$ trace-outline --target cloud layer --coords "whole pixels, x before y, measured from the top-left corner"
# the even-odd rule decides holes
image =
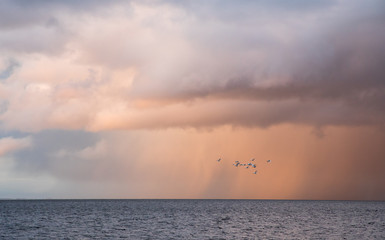
[[[247,1],[241,3],[221,2],[201,3],[187,2],[183,4],[165,1],[132,2],[110,4],[85,2],[81,4],[73,2],[61,3],[31,2],[29,8],[20,2],[6,1],[3,9],[26,13],[16,20],[9,14],[2,15],[3,23],[0,39],[5,63],[1,72],[0,92],[7,108],[2,111],[1,119],[3,127],[10,130],[38,131],[47,128],[62,128],[98,130],[109,129],[154,128],[186,126],[196,127],[229,124],[255,126],[267,126],[288,122],[296,124],[323,125],[384,125],[384,70],[381,64],[385,59],[384,39],[384,4],[380,1],[371,1],[367,3],[338,1],[305,3],[299,1],[291,4]],[[180,111],[196,115],[204,113],[205,117],[188,121],[181,117]],[[32,10],[46,4],[50,11],[40,14]],[[24,115],[34,115],[39,115],[26,124]],[[152,116],[153,121],[138,122],[142,117]],[[159,121],[165,111],[170,120]],[[226,112],[209,110],[207,105]],[[251,116],[265,116],[263,121]],[[278,112],[291,112],[279,116]]]

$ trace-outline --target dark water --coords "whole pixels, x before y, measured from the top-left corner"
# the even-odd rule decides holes
[[[0,202],[0,239],[385,239],[385,202],[314,201],[227,200],[12,200],[8,201],[4,200]]]

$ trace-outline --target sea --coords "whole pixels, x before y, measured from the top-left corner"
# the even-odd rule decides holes
[[[0,200],[0,239],[152,239],[385,239],[385,202],[357,201],[309,201],[287,200]]]

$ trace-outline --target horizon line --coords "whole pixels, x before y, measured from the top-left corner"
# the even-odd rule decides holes
[[[365,199],[266,199],[260,198],[262,199],[252,198],[0,198],[0,201],[13,201],[33,201],[56,200],[60,201],[61,200],[91,200],[89,201],[96,200],[241,200],[268,201],[341,201],[362,202],[385,202],[385,199],[379,200],[381,199],[375,199],[371,200]]]

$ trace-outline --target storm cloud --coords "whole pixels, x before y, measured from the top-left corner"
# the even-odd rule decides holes
[[[3,27],[0,39],[3,50],[9,57],[20,59],[19,73],[1,85],[0,90],[8,94],[8,111],[3,113],[2,120],[6,129],[40,130],[45,127],[101,130],[108,125],[107,129],[115,128],[112,124],[99,124],[99,118],[119,122],[116,129],[172,127],[185,126],[195,127],[228,124],[251,126],[266,126],[289,122],[296,124],[325,125],[357,124],[372,125],[384,125],[384,69],[381,64],[385,60],[384,6],[381,1],[362,2],[326,1],[307,3],[296,1],[291,3],[262,1],[234,3],[226,1],[205,3],[162,1],[128,2],[117,8],[120,3],[101,2],[67,3],[31,1],[26,4],[12,1],[3,3],[5,12],[19,11],[24,13],[18,20],[2,14],[8,25]],[[213,120],[208,111],[201,121],[186,122],[168,109],[181,108],[188,113],[192,109],[197,114],[205,109],[200,103],[203,99],[211,105],[233,108],[224,113],[220,121]],[[32,127],[20,120],[22,114],[34,111],[35,104],[18,107],[19,102],[33,97],[40,106],[39,118],[32,122]],[[160,111],[174,114],[172,124],[164,124],[156,119]],[[143,125],[134,121],[144,115],[155,116],[153,121]],[[267,122],[256,121],[250,123],[249,115],[264,115]],[[31,72],[36,69],[49,67],[51,73],[44,75]],[[8,78],[16,65],[11,64],[1,74]],[[283,111],[293,113],[279,117],[273,111]],[[40,15],[35,12],[45,8],[53,11]],[[79,102],[87,111],[79,112]],[[58,50],[62,54],[60,60],[55,57]],[[251,102],[258,107],[243,107]],[[121,123],[120,118],[127,118],[127,124]],[[16,90],[19,97],[12,96]],[[319,110],[329,107],[330,111]]]

